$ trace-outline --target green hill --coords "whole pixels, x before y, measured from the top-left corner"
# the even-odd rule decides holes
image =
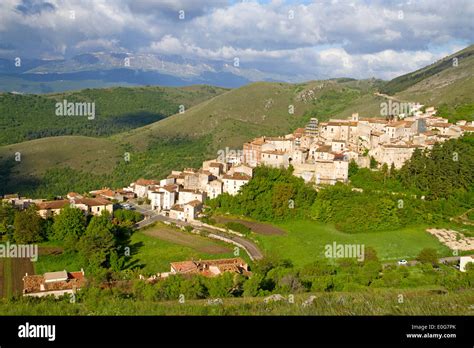
[[[344,109],[352,101],[360,97],[367,92],[355,87],[347,87],[342,83],[334,81],[312,81],[304,84],[296,84],[261,82],[251,84],[225,93],[217,97],[202,103],[180,114],[174,115],[167,119],[136,129],[126,134],[121,134],[115,137],[142,150],[150,144],[150,140],[162,138],[183,138],[196,139],[208,135],[212,135],[211,151],[227,146],[241,147],[242,143],[256,136],[267,135],[280,135],[305,125],[309,118],[315,116],[321,119],[327,119],[340,110]]]
[[[191,166],[198,166],[204,159],[216,156],[217,151],[226,147],[241,148],[243,142],[261,135],[280,135],[305,125],[309,118],[315,116],[323,120],[342,110],[351,102],[375,90],[370,80],[348,87],[346,81],[313,81],[302,84],[270,83],[256,83],[223,93],[190,108],[154,123],[106,138],[95,138],[79,136],[51,137],[4,146],[0,150],[2,193],[18,191],[32,195],[59,194],[67,190],[85,190],[104,185],[118,186],[127,184],[138,177],[144,176],[156,178],[166,174],[171,170]],[[126,151],[130,154],[130,162],[125,162],[123,156]],[[14,157],[17,152],[21,153],[21,161],[15,161]],[[64,182],[70,183],[65,187]]]
[[[466,48],[423,68],[407,74],[395,78],[382,86],[381,92],[386,94],[393,95],[400,92],[405,91],[421,82],[426,86],[430,85],[430,82],[433,83],[439,82],[449,76],[453,80],[461,79],[467,77],[472,76],[472,69],[474,61],[474,45],[471,45]],[[457,67],[454,63],[455,58],[457,58]],[[413,89],[415,90],[421,87],[421,84]]]
[[[384,85],[381,89],[382,93],[392,94],[398,99],[410,102],[419,102],[425,105],[436,106],[438,109],[438,115],[447,118],[452,122],[462,119],[474,121],[474,78],[473,74],[474,68],[474,44],[464,49],[440,60],[424,68],[408,74],[395,78]],[[453,64],[457,58],[457,65]]]
[[[122,186],[139,177],[159,178],[173,169],[181,169],[188,166],[198,166],[202,160],[216,156],[218,150],[227,148],[241,148],[242,143],[258,136],[282,135],[306,124],[311,116],[323,120],[333,117],[346,117],[356,111],[363,117],[380,116],[380,104],[386,98],[375,93],[381,91],[399,91],[393,96],[402,101],[418,101],[426,105],[438,105],[441,114],[455,120],[459,118],[473,119],[473,90],[472,75],[474,60],[471,46],[440,62],[388,82],[373,79],[357,80],[346,78],[296,84],[260,82],[227,91],[217,88],[205,86],[182,88],[116,88],[101,90],[87,90],[65,94],[41,96],[0,95],[9,100],[27,100],[33,105],[17,107],[12,103],[9,107],[16,115],[7,122],[14,122],[19,117],[20,125],[2,129],[0,139],[11,143],[16,136],[11,129],[23,129],[23,137],[30,133],[70,129],[57,124],[43,128],[35,119],[34,107],[43,110],[57,98],[95,100],[102,126],[97,128],[88,128],[80,124],[69,134],[110,135],[99,139],[91,137],[65,136],[60,139],[53,137],[0,147],[0,193],[19,191],[30,195],[59,194],[67,190],[87,190],[101,185]],[[460,57],[458,67],[447,67],[445,62],[455,56]],[[14,161],[15,152],[21,152],[21,162]],[[186,105],[183,113],[176,113],[180,104]],[[130,161],[124,162],[124,152],[130,153]],[[146,125],[137,128],[138,124],[144,119]],[[150,123],[152,117],[158,117],[159,121]],[[29,111],[28,116],[17,116]],[[128,121],[120,123],[121,116]],[[122,125],[127,131],[120,132]],[[32,127],[25,119],[30,120]]]
[[[105,136],[125,131],[158,121],[177,112],[180,105],[190,107],[222,93],[227,90],[221,88],[208,86],[191,86],[180,88],[156,87],[139,87],[127,88],[121,87],[101,89],[86,89],[79,91],[45,95],[24,95],[8,93],[0,94],[0,145],[18,143],[23,141],[53,136],[70,135]],[[71,102],[95,102],[95,118],[91,121],[87,117],[57,116],[55,104],[64,100]]]
[[[373,82],[380,93],[392,96],[397,100],[405,102],[418,102],[425,105],[438,107],[438,115],[448,118],[452,122],[462,119],[469,120],[474,120],[474,82],[473,78],[474,64],[474,44],[464,49],[440,60],[428,66],[411,73],[403,75],[385,83]],[[380,104],[387,100],[382,96],[366,93],[360,98],[354,100],[341,112],[334,117],[348,117],[352,112],[356,111],[363,115],[380,115]],[[457,66],[453,65],[454,58],[457,58]]]

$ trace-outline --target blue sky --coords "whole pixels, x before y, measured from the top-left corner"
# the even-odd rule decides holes
[[[235,57],[239,58],[241,67],[254,68],[274,74],[291,74],[302,80],[341,76],[360,78],[376,77],[388,79],[429,64],[472,43],[473,36],[474,0],[452,0],[358,1],[354,0],[294,1],[264,0],[256,1],[194,0],[1,0],[0,5],[0,57],[55,58],[67,58],[82,53],[98,51],[107,51],[181,56],[185,59],[231,63]],[[185,19],[178,18],[180,11],[184,11]]]

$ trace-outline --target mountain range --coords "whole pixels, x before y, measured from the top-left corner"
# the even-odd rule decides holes
[[[187,59],[177,56],[160,56],[152,54],[137,54],[110,52],[94,52],[75,56],[69,59],[54,60],[24,59],[18,62],[13,58],[8,59],[0,58],[0,91],[10,92],[14,91],[24,93],[44,93],[59,92],[73,89],[136,85],[184,86],[196,84],[205,84],[230,88],[239,87],[252,82],[261,81],[297,81],[299,76],[287,75],[281,75],[263,71],[255,68],[243,68],[238,61],[233,60],[228,62],[193,59]]]

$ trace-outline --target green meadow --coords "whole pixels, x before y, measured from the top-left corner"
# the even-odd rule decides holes
[[[221,254],[209,254],[197,251],[197,250],[191,247],[177,244],[154,237],[148,236],[141,232],[136,232],[131,236],[132,254],[131,262],[135,265],[142,266],[143,273],[151,274],[161,272],[168,272],[170,268],[170,262],[174,262],[188,260],[211,259],[233,257],[232,252]]]
[[[316,261],[324,256],[325,245],[335,242],[339,244],[362,244],[366,247],[373,247],[381,260],[388,261],[402,259],[413,259],[424,248],[433,248],[437,250],[440,256],[452,256],[451,250],[439,243],[437,239],[425,231],[426,227],[422,226],[404,228],[399,230],[351,234],[340,232],[332,225],[307,220],[289,221],[276,225],[286,231],[287,235],[260,235],[256,237],[263,250],[269,255],[291,260],[296,267]]]

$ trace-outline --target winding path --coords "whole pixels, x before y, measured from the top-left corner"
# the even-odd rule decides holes
[[[263,253],[255,243],[246,238],[235,235],[231,233],[227,233],[220,230],[209,225],[205,227],[201,226],[199,222],[185,222],[167,217],[159,214],[155,211],[133,203],[129,203],[134,207],[134,209],[144,215],[146,218],[135,224],[134,228],[140,229],[159,221],[164,222],[172,222],[179,226],[191,226],[200,230],[205,230],[219,236],[233,241],[237,245],[241,245],[247,252],[252,260],[259,260],[264,257]]]

